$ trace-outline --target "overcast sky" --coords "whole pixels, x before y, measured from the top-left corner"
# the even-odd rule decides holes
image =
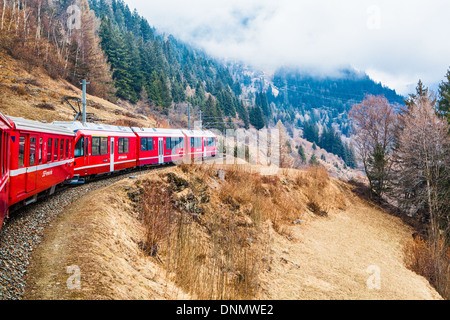
[[[137,7],[139,14],[147,18],[151,25],[163,32],[171,33],[179,39],[190,43],[217,57],[241,61],[267,71],[286,65],[295,66],[319,73],[331,73],[340,68],[349,66],[365,71],[374,79],[404,94],[412,93],[419,79],[432,88],[443,79],[450,65],[450,42],[448,34],[450,27],[450,0],[419,1],[415,0],[368,1],[356,0],[159,0],[125,0],[132,10]]]

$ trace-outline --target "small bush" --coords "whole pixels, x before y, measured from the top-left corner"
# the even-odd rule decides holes
[[[312,166],[307,172],[307,177],[319,188],[324,188],[329,185],[330,179],[329,173],[324,167],[320,166]]]
[[[23,96],[27,94],[27,91],[25,86],[23,85],[21,85],[17,87],[17,91],[18,95]]]
[[[133,119],[138,119],[139,117],[139,116],[131,112],[127,112],[126,111],[125,116]]]
[[[41,109],[48,110],[52,110],[52,111],[56,110],[56,108],[50,104],[46,103],[42,103],[37,105],[34,107]]]
[[[172,197],[168,188],[159,184],[154,185],[150,185],[144,188],[142,205],[144,214],[143,219],[145,230],[145,242],[142,246],[142,248],[148,255],[155,256],[157,255],[162,242],[166,241],[169,237],[173,229],[170,220],[173,212]]]
[[[128,119],[125,119],[121,118],[123,119],[119,119],[112,121],[111,120],[108,124],[110,125],[126,127],[140,127],[142,126],[139,122]]]
[[[447,247],[443,241],[431,244],[419,237],[418,237],[406,244],[404,251],[406,264],[408,268],[427,279],[446,300],[450,299],[450,248]]]

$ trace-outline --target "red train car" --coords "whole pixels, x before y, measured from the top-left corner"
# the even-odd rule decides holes
[[[204,150],[203,148],[204,156],[205,157],[215,157],[217,154],[217,144],[216,137],[212,132],[208,131],[204,131],[203,142]]]
[[[175,162],[183,159],[185,152],[185,137],[182,130],[168,129],[132,128],[139,142],[138,141],[139,148],[137,149],[138,159],[138,166],[150,165],[154,165]]]
[[[0,111],[0,229],[8,212],[9,204],[8,198],[9,186],[9,159],[10,139],[12,126],[9,119],[4,115]]]
[[[73,150],[74,132],[51,124],[10,117],[12,127],[11,136],[10,159],[10,177],[9,206],[17,204],[22,204],[27,205],[36,201],[39,194],[46,192],[50,194],[54,193],[56,186],[70,179],[73,175]]]
[[[0,227],[11,206],[27,205],[36,201],[39,195],[54,193],[57,186],[68,182],[75,183],[82,181],[81,177],[87,177],[129,169],[139,166],[164,164],[183,160],[187,157],[192,158],[205,158],[217,155],[216,136],[208,131],[201,131],[166,129],[132,128],[88,123],[84,125],[78,122],[56,122],[52,124],[5,116],[0,112]]]
[[[187,141],[187,145],[186,146],[188,155],[192,158],[205,158],[215,156],[217,152],[216,143],[216,137],[213,133],[209,131],[191,130],[182,130],[185,136]]]
[[[99,124],[87,123],[83,126],[80,122],[56,122],[53,124],[72,130],[76,135],[75,139],[74,156],[75,160],[74,171],[74,177],[83,177],[104,174],[136,167],[137,165],[137,138],[131,128]]]

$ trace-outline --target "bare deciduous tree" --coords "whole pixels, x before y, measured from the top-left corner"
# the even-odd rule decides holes
[[[4,23],[4,19],[5,15],[6,7],[7,0],[3,0],[2,18],[1,19],[1,26],[0,30],[3,30]]]
[[[392,163],[392,151],[395,140],[395,129],[397,121],[397,114],[393,105],[383,96],[379,96],[367,95],[362,103],[354,105],[349,115],[353,121],[355,140],[356,146],[364,166],[365,171],[367,175],[372,193],[381,198],[388,187],[389,177],[391,173]]]
[[[398,144],[395,154],[395,168],[398,191],[405,196],[399,198],[402,204],[406,205],[416,212],[425,211],[429,219],[433,238],[438,240],[441,226],[448,230],[449,187],[450,143],[448,134],[449,126],[447,120],[437,117],[433,102],[426,96],[420,98],[413,104],[400,116],[401,130],[398,137]]]

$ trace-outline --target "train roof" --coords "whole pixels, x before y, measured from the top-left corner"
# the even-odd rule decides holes
[[[178,129],[171,129],[151,128],[144,128],[134,127],[132,128],[131,128],[136,134],[141,135],[147,135],[151,134],[154,135],[160,135],[179,136],[184,136],[183,131]]]
[[[13,117],[8,117],[13,123],[16,129],[19,130],[48,133],[74,136],[74,132],[66,128],[62,127],[49,123],[42,122],[24,119],[25,118]]]
[[[213,132],[206,130],[182,130],[185,135],[195,137],[216,137],[216,136]]]
[[[91,123],[87,123],[83,125],[81,122],[75,121],[77,122],[53,122],[54,125],[62,127],[67,128],[75,132],[82,130],[96,131],[109,132],[132,133],[134,132],[128,127],[117,126],[111,125]]]
[[[132,127],[133,128],[126,127],[91,123],[87,123],[84,125],[80,122],[54,122],[53,125],[65,128],[76,132],[80,130],[98,131],[107,132],[134,133],[141,135],[154,135],[177,136],[189,136],[198,137],[202,136],[211,137],[216,137],[211,131],[195,130],[169,129],[154,128],[150,128]]]
[[[12,128],[11,122],[5,114],[2,114],[4,113],[0,111],[0,121],[9,128]]]

